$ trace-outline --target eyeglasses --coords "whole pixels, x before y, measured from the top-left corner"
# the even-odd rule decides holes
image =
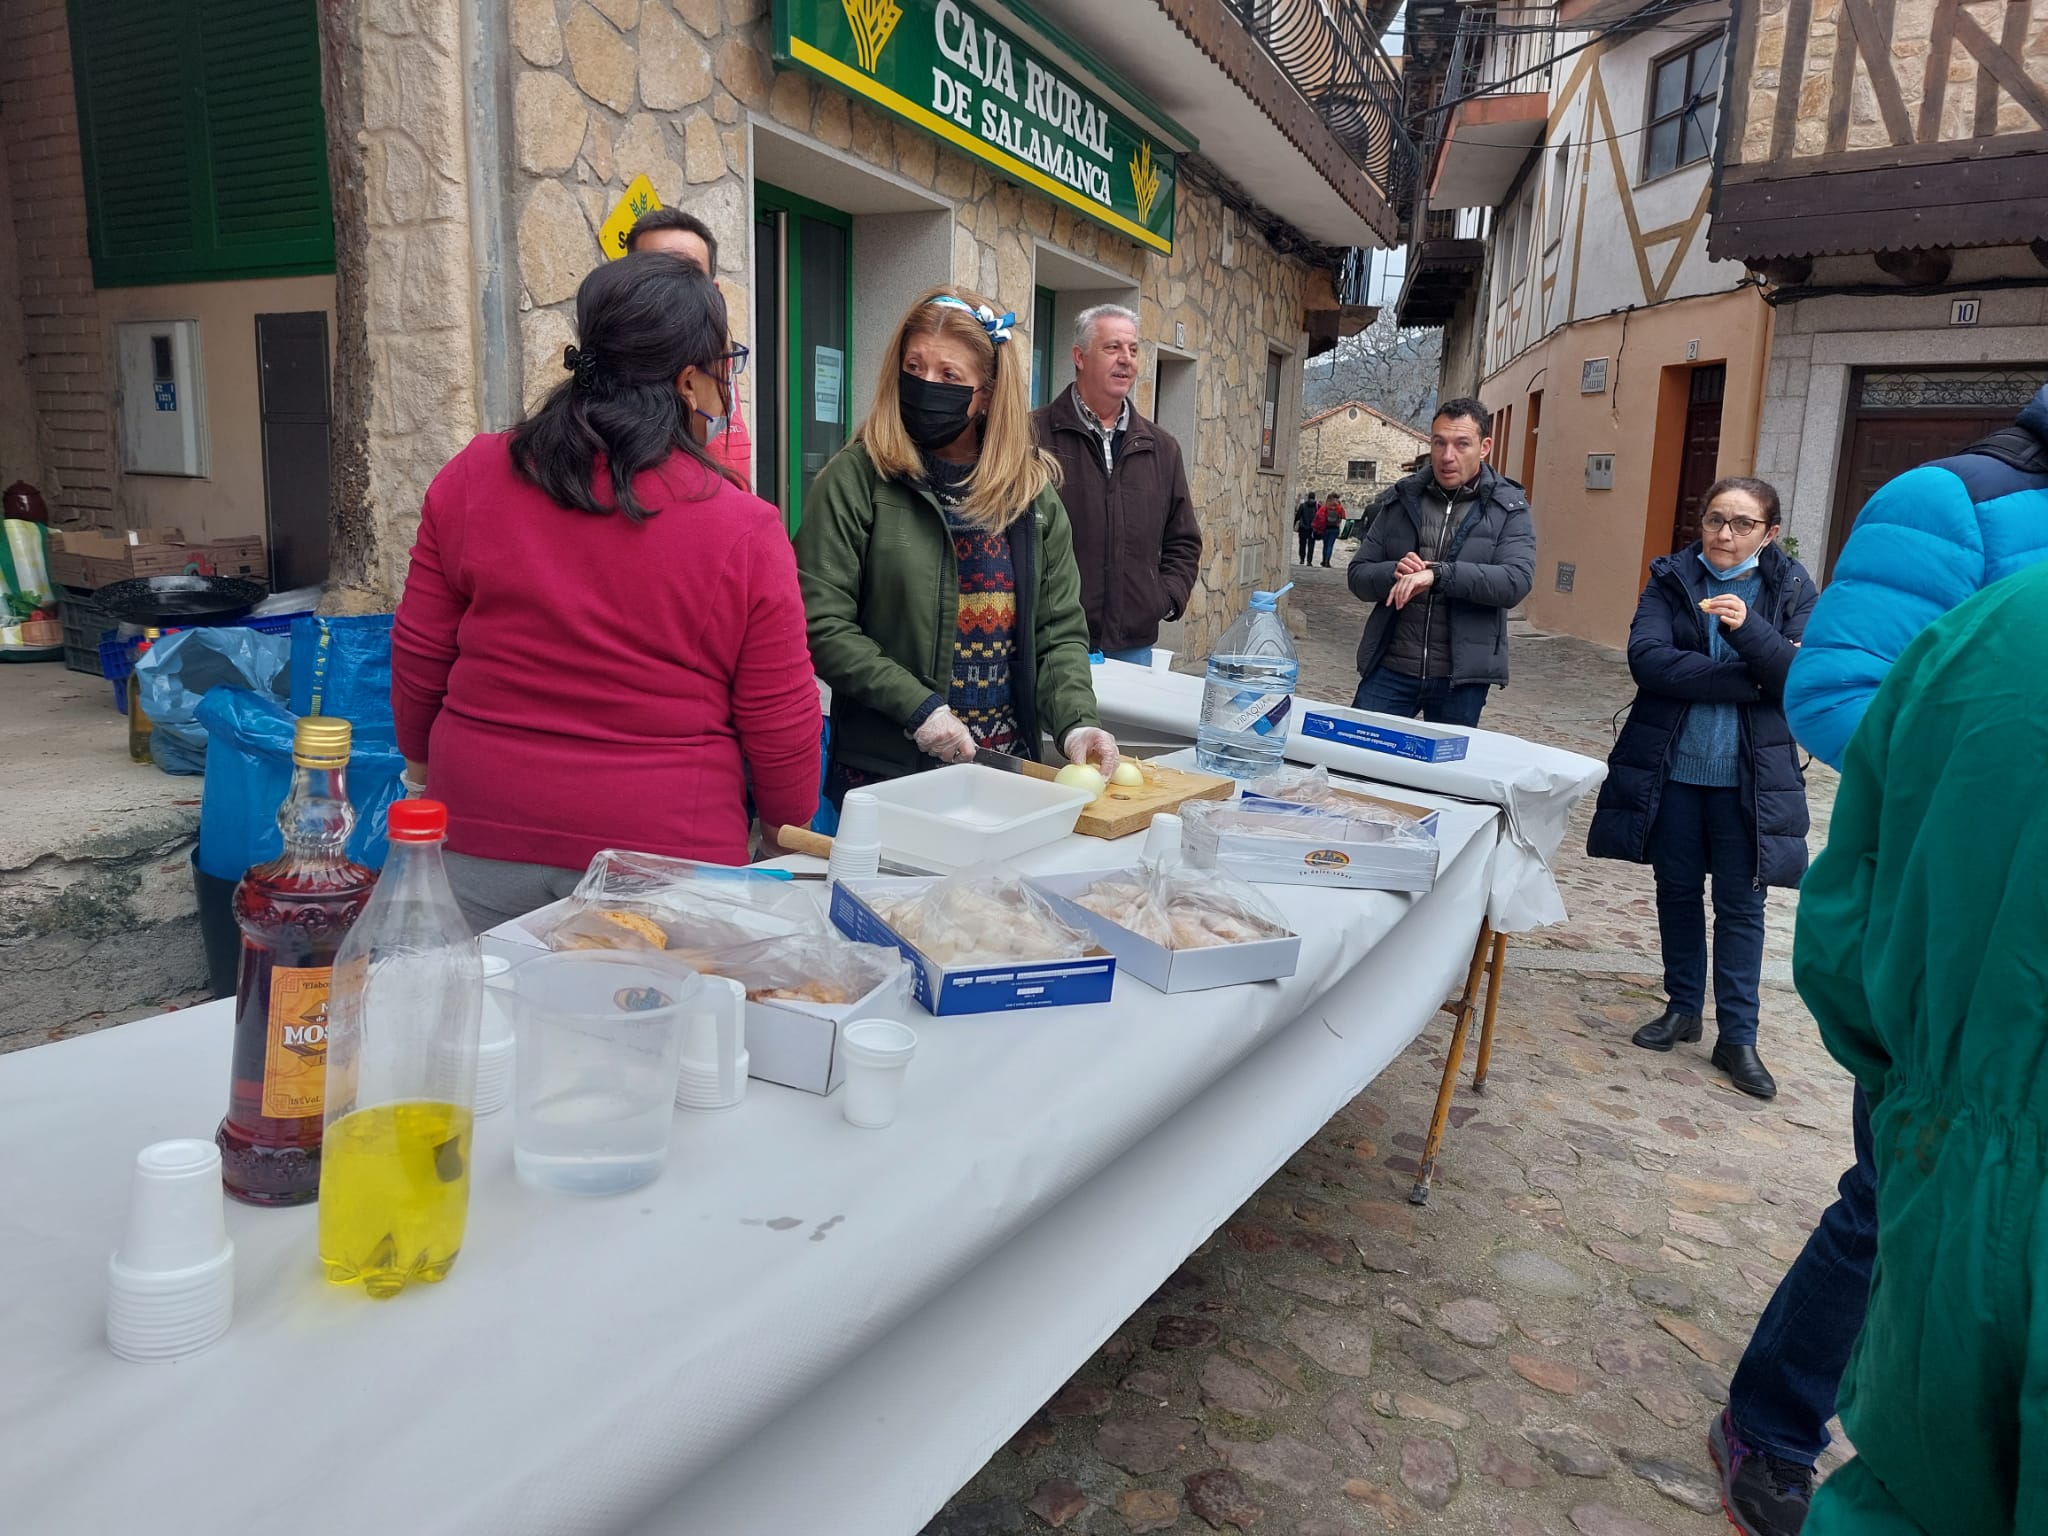
[[[1744,517],[1728,518],[1713,513],[1702,518],[1701,526],[1704,532],[1713,533],[1729,528],[1740,537],[1747,537],[1768,525],[1760,520]]]
[[[730,377],[736,378],[743,374],[751,351],[746,345],[735,343],[728,352],[721,355],[719,360],[731,363]]]

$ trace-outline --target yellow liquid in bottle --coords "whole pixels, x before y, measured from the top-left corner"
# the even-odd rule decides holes
[[[319,1201],[319,1250],[328,1281],[338,1285],[362,1284],[373,1297],[392,1297],[412,1281],[437,1282],[447,1275],[460,1249],[466,1224],[473,1115],[446,1102],[406,1101],[353,1111],[327,1128],[323,1139]]]

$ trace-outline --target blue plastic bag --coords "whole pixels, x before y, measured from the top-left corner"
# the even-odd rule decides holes
[[[151,749],[156,765],[169,774],[192,775],[205,771],[206,735],[197,718],[198,705],[211,689],[232,686],[280,699],[288,685],[284,676],[291,652],[287,638],[236,626],[182,630],[152,642],[135,664],[142,705],[152,724]]]
[[[198,706],[198,718],[207,739],[197,862],[203,872],[227,880],[237,880],[251,865],[277,857],[283,846],[276,818],[293,776],[292,751],[296,717],[281,704],[244,689],[225,687],[211,690]],[[359,735],[353,742],[346,783],[358,819],[347,848],[350,859],[380,870],[388,853],[386,816],[391,803],[403,797],[403,759],[394,744],[366,742]]]
[[[333,617],[314,615],[293,622],[291,637],[290,711],[296,716],[316,714],[349,720],[358,744],[394,745],[395,729],[391,699],[391,636],[393,614]]]

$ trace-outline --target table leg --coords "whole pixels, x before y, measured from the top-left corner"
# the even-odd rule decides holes
[[[1475,1093],[1483,1093],[1487,1079],[1507,941],[1506,933],[1495,933],[1488,973],[1487,993],[1472,1086]]]
[[[1493,935],[1489,924],[1483,921],[1475,944],[1464,989],[1456,1001],[1442,1006],[1454,1016],[1454,1026],[1438,1096],[1414,1183],[1409,1196],[1410,1204],[1426,1204],[1434,1173],[1435,1163],[1447,1124],[1450,1107],[1468,1034],[1478,1005],[1477,991]]]

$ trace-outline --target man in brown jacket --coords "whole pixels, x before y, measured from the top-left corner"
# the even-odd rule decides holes
[[[1037,441],[1058,459],[1063,469],[1062,497],[1071,522],[1091,648],[1115,659],[1147,665],[1162,622],[1180,618],[1198,575],[1202,540],[1190,498],[1181,448],[1173,436],[1139,414],[1128,399],[1139,368],[1138,316],[1127,308],[1104,303],[1078,315],[1073,353],[1075,383],[1032,417]]]

